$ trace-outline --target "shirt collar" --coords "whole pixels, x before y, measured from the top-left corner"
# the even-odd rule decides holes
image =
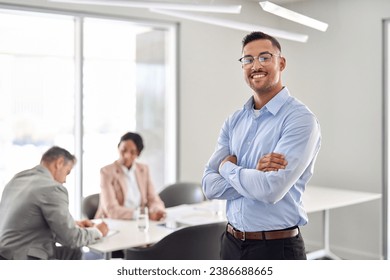
[[[287,88],[288,87],[283,87],[283,89],[268,102],[261,110],[264,108],[272,114],[275,116],[282,106],[283,106],[290,96],[290,94]],[[249,111],[252,111],[254,107],[254,100],[253,96],[245,103],[244,108],[245,109]]]
[[[121,168],[125,174],[129,175],[134,173],[134,167],[133,169],[134,163],[130,168],[129,170],[126,166],[125,166],[121,164],[120,165]]]

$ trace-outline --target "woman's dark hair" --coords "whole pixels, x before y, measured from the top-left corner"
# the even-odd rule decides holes
[[[255,31],[248,34],[243,38],[242,43],[242,48],[243,48],[249,43],[256,40],[260,40],[262,39],[271,41],[272,45],[277,48],[278,48],[281,53],[281,46],[277,39],[269,35],[259,31]]]
[[[131,140],[134,142],[137,147],[138,151],[138,154],[139,156],[144,147],[143,140],[141,136],[138,133],[128,132],[127,133],[123,135],[120,139],[119,143],[118,144],[118,148],[120,144],[120,143],[124,141]]]

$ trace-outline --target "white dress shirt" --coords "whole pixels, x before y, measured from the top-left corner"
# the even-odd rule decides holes
[[[132,167],[129,169],[123,165],[122,168],[126,176],[127,194],[124,205],[126,207],[135,209],[140,205],[141,197],[138,184],[135,175],[134,167],[133,169]]]

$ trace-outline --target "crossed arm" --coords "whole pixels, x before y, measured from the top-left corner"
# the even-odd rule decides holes
[[[218,150],[214,155],[210,161],[204,175],[203,180],[203,188],[206,196],[210,199],[235,199],[243,196],[224,179],[221,175],[221,170],[222,166],[228,162],[237,165],[237,157],[233,155],[224,156],[220,154],[226,153],[226,150],[223,148],[222,150]],[[265,172],[283,170],[285,169],[288,163],[284,155],[277,153],[273,152],[265,155],[260,158],[257,163],[256,168],[252,171],[260,171]],[[219,166],[215,164],[219,162]]]
[[[280,169],[285,169],[288,163],[285,159],[284,155],[276,153],[269,153],[260,158],[257,164],[255,169],[261,171],[265,172],[272,171],[277,171]],[[220,169],[225,162],[229,161],[235,164],[237,164],[237,157],[234,155],[228,155],[221,163],[219,169]]]
[[[313,116],[307,114],[297,116],[298,120],[285,124],[283,128],[282,136],[274,141],[273,151],[278,151],[278,153],[272,152],[263,156],[257,160],[256,165],[250,168],[241,165],[236,156],[232,154],[230,145],[229,122],[225,123],[218,140],[218,146],[211,157],[206,167],[203,177],[202,183],[204,192],[207,198],[212,199],[223,199],[232,200],[243,197],[268,203],[273,204],[281,200],[294,184],[298,183],[303,184],[310,178],[315,158],[320,146],[320,132],[318,124]]]

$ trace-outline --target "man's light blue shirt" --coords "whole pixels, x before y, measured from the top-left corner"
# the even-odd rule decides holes
[[[262,231],[282,229],[307,224],[308,218],[302,200],[302,195],[309,180],[313,174],[314,163],[320,147],[321,140],[320,127],[316,117],[307,107],[294,97],[290,96],[288,89],[285,87],[258,112],[255,112],[253,97],[249,99],[242,109],[237,111],[226,120],[221,130],[216,149],[209,161],[204,172],[202,183],[204,192],[207,198],[227,200],[226,212],[229,223],[241,231]],[[258,162],[261,157],[272,152],[283,154],[288,163],[286,168],[278,171],[264,172],[255,169]],[[229,155],[235,155],[237,159],[237,165],[230,162],[225,162],[219,171],[219,164]]]

